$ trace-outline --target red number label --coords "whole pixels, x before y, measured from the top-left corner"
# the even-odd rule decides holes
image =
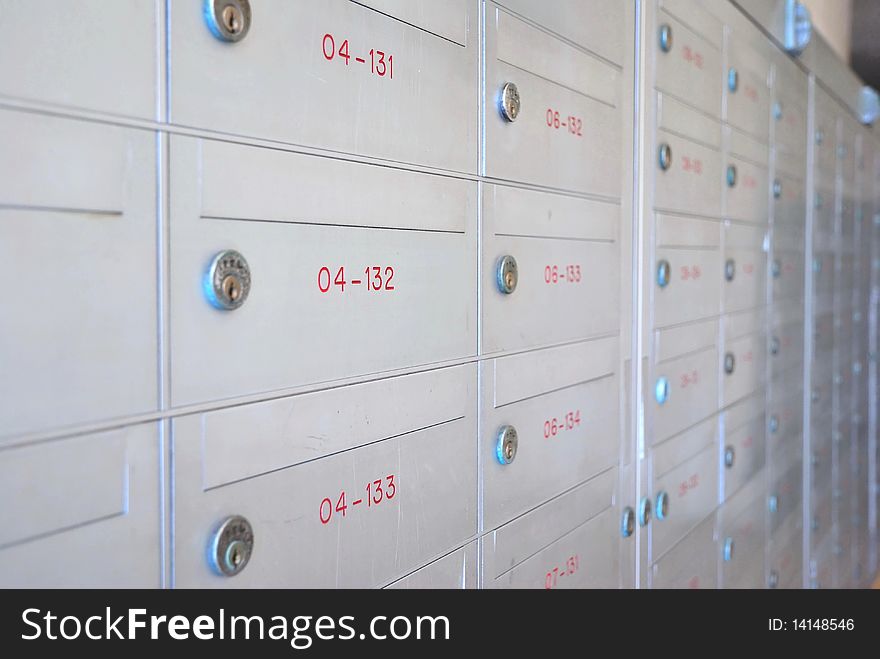
[[[335,276],[331,278],[331,268],[324,266],[319,269],[317,279],[318,288],[321,293],[328,293],[334,284],[343,294],[347,287],[364,285],[367,291],[395,291],[395,286],[391,283],[395,274],[393,266],[367,266],[364,270],[365,278],[346,280],[344,266],[337,269]]]
[[[579,569],[579,556],[576,554],[566,558],[563,566],[554,566],[545,574],[545,589],[554,589],[559,585],[559,581],[566,576],[575,574]]]
[[[689,46],[685,45],[682,49],[683,58],[687,61],[691,63],[697,68],[702,69],[703,67],[703,58],[702,54],[697,51],[693,51]]]
[[[690,491],[696,489],[699,485],[699,474],[692,474],[692,475],[678,484],[678,496],[683,497]]]
[[[562,116],[558,110],[548,108],[545,115],[546,125],[555,130],[565,129],[570,134],[577,137],[582,137],[582,119],[578,117],[570,115],[566,116]]]
[[[690,172],[698,175],[702,175],[703,167],[701,159],[692,158],[688,156],[682,156],[682,167],[683,171]]]
[[[368,53],[370,60],[370,72],[378,77],[393,79],[393,55],[372,47]],[[322,53],[326,61],[331,61],[338,57],[344,60],[345,65],[349,66],[351,58],[349,39],[343,39],[338,49],[336,47],[336,39],[332,34],[326,33],[322,40]],[[355,63],[366,65],[366,58],[355,55],[354,59]]]
[[[545,283],[549,284],[568,283],[577,283],[581,282],[582,278],[581,266],[576,264],[559,266],[557,265],[549,265],[545,266],[544,275]]]
[[[543,426],[543,430],[545,439],[549,439],[566,430],[571,430],[580,425],[581,419],[579,409],[565,413],[561,418],[554,417],[545,421]]]
[[[692,385],[696,385],[699,381],[699,372],[696,370],[692,370],[692,371],[684,373],[680,376],[680,388],[686,388]]]
[[[348,502],[346,490],[342,490],[336,499],[335,507],[330,497],[326,497],[321,500],[319,507],[319,518],[322,525],[328,525],[335,514],[345,518],[347,514],[355,511],[360,506],[365,503],[367,508],[379,505],[394,498],[397,492],[397,488],[394,474],[389,474],[383,478],[379,478],[369,482],[365,486],[367,496]]]
[[[685,265],[680,267],[680,277],[683,281],[699,279],[702,275],[701,266],[697,265],[689,266]]]

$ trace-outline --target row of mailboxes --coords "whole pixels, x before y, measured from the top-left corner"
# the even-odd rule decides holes
[[[802,585],[807,569],[815,585],[857,584],[867,512],[867,296],[871,286],[864,218],[871,216],[862,136],[831,98],[816,94],[816,135],[808,136],[807,77],[748,23],[689,0],[663,0],[650,8],[645,174],[647,265],[644,279],[646,364],[642,383],[632,383],[630,330],[631,185],[634,8],[624,3],[503,0],[315,2],[133,3],[128,10],[93,0],[76,12],[52,8],[39,35],[36,9],[10,4],[9,20],[20,29],[0,55],[44,42],[64,24],[88,19],[109,29],[80,51],[54,50],[43,70],[19,69],[0,85],[7,150],[0,158],[4,257],[22,281],[7,304],[30,313],[5,315],[0,330],[22,340],[4,355],[1,467],[6,498],[26,502],[5,511],[0,550],[10,557],[0,583],[173,586],[614,587],[630,583],[635,525],[647,526],[647,585],[658,587],[782,587]],[[645,402],[646,457],[632,455],[629,413],[638,386]],[[63,60],[90,72],[50,86]],[[118,25],[142,25],[120,60]],[[809,410],[803,409],[806,339],[809,343]],[[130,79],[131,95],[117,99],[108,83]],[[643,459],[645,478],[632,489],[633,461]],[[100,537],[99,560],[81,560]]]

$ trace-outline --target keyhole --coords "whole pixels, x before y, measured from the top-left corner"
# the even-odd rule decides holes
[[[237,280],[231,276],[225,278],[223,285],[223,290],[229,300],[235,302],[239,296],[240,290]]]
[[[229,32],[234,35],[239,33],[241,29],[241,16],[240,11],[235,5],[227,5],[222,12],[222,21]]]
[[[509,288],[513,288],[514,284],[514,277],[512,272],[508,272],[506,275],[505,282],[506,280],[506,286]]]
[[[506,448],[505,455],[507,459],[511,459],[513,456],[513,447],[511,443],[508,443],[507,447]]]
[[[234,549],[232,553],[231,559],[233,566],[237,567],[242,561],[241,553],[238,549]]]

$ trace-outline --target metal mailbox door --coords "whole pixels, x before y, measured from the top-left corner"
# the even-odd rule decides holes
[[[695,111],[671,97],[658,94],[657,103],[658,120],[653,168],[654,174],[654,204],[656,210],[700,215],[706,217],[721,217],[721,185],[723,178],[721,155],[719,151],[721,140],[721,127],[717,122]]]
[[[478,575],[477,542],[474,541],[390,584],[387,588],[407,590],[414,589],[476,589],[478,582]]]
[[[464,365],[174,419],[172,428],[175,459],[174,508],[174,565],[176,585],[183,587],[372,587],[386,585],[462,545],[477,534],[476,410],[475,365]],[[249,560],[228,561],[217,534],[224,521],[240,517],[248,521],[251,545]],[[244,542],[246,532],[231,536]]]
[[[724,87],[724,99],[725,119],[731,125],[753,136],[765,144],[769,142],[769,132],[771,111],[770,86],[770,47],[757,30],[748,30],[749,34],[741,34],[734,31],[726,33],[726,48],[727,75]]]
[[[143,424],[115,430],[3,449],[0,464],[0,493],[7,504],[0,507],[0,559],[0,585],[5,588],[64,587],[97,587],[154,588],[162,586],[159,449],[157,424]]]
[[[156,213],[156,165],[155,136],[152,132],[26,113],[0,110],[0,137],[5,145],[0,156],[0,256],[14,284],[6,287],[0,325],[0,359],[4,373],[0,387],[0,438],[156,410],[158,383]]]
[[[491,3],[486,3],[485,176],[494,179],[527,182],[554,188],[617,198],[621,193],[621,167],[623,142],[622,123],[625,117],[621,107],[624,79],[620,68],[591,53],[572,46],[530,25]],[[605,27],[611,33],[622,31],[623,24],[612,24]]]
[[[615,337],[539,351],[482,362],[481,466],[482,474],[483,530],[493,529],[617,463],[619,456],[619,380],[616,371],[619,353]],[[511,456],[503,455],[504,431],[511,427],[516,435],[516,446]]]
[[[741,313],[725,315],[723,319],[724,343],[721,359],[722,380],[721,385],[721,406],[725,407],[762,387],[765,379],[766,355],[766,335],[764,329],[764,311],[750,311]]]
[[[684,100],[708,114],[721,118],[721,64],[722,24],[698,3],[691,0],[662,0],[656,19],[656,32],[646,38],[646,45],[655,61],[655,84],[657,89]]]
[[[769,156],[767,147],[754,139],[729,127],[725,127],[724,132],[725,143],[724,200],[723,213],[726,218],[765,225],[768,221],[769,211],[769,177],[768,166]]]
[[[835,176],[837,157],[837,126],[838,122],[837,115],[840,111],[837,105],[826,92],[817,86],[815,90],[815,129],[813,137],[815,158],[814,159],[817,173],[821,179],[832,184]]]
[[[720,588],[762,588],[764,583],[765,526],[765,494],[763,473],[759,475],[721,507],[718,513],[720,555]]]
[[[651,412],[650,443],[657,443],[710,416],[718,409],[718,320],[712,320],[661,330],[655,332],[655,362],[648,383],[648,407]]]
[[[768,436],[772,447],[778,446],[792,438],[802,438],[803,422],[803,371],[802,366],[798,365],[775,379],[771,382],[770,393],[768,400],[768,415],[767,422]]]
[[[804,294],[804,239],[803,232],[786,226],[774,228],[773,258],[770,267],[773,286],[773,298],[774,302],[788,299],[802,301]]]
[[[795,367],[803,362],[804,347],[803,322],[794,321],[783,324],[778,324],[774,322],[769,339],[769,359],[773,372],[779,372],[786,371]]]
[[[764,306],[766,302],[767,255],[765,249],[766,228],[740,224],[724,221],[724,266],[722,274],[723,280],[723,312],[727,312],[744,310]]]
[[[614,493],[617,481],[617,469],[609,470],[482,537],[483,588],[619,588],[619,522],[614,504]]]
[[[806,175],[807,114],[808,92],[807,74],[801,69],[786,55],[777,51],[773,55],[774,77],[774,104],[772,110],[774,144],[777,148],[777,154],[781,151],[793,158],[800,157],[801,166],[796,170]]]
[[[653,327],[662,327],[715,316],[720,312],[721,285],[723,272],[720,249],[721,223],[716,220],[706,220],[655,213],[656,242],[654,265],[656,269],[651,287],[652,295]],[[664,274],[662,268],[668,268],[668,275]]]
[[[497,4],[544,27],[615,64],[622,65],[625,54],[625,38],[621,31],[615,27],[625,26],[628,15],[626,3],[610,3],[604,0],[557,0],[552,3],[533,2],[532,0],[497,0]]]
[[[177,405],[343,380],[462,358],[476,354],[476,183],[242,145],[171,136],[171,354],[172,402]],[[216,309],[204,288],[211,259],[227,250],[238,252],[248,262],[250,292],[238,309]]]
[[[768,588],[803,588],[803,528],[802,517],[793,515],[779,528],[770,537],[768,556]]]
[[[804,177],[806,173],[805,159],[802,154],[792,154],[780,149],[776,149],[773,188],[772,192],[774,223],[777,231],[788,230],[792,228],[803,233],[803,229],[806,219],[806,187]]]
[[[170,96],[169,111],[172,124],[319,148],[464,172],[476,172],[478,120],[473,94],[478,80],[478,3],[471,0],[451,0],[436,6],[431,0],[385,0],[378,9],[345,0],[264,0],[253,4],[253,17],[245,36],[234,42],[215,37],[201,3],[172,3],[169,7]]]
[[[718,477],[717,418],[713,417],[652,449],[651,466],[654,486],[653,513],[651,536],[651,554],[654,560],[666,553],[682,538],[714,511],[718,502]],[[666,512],[661,512],[665,500]]]
[[[713,514],[704,521],[668,553],[652,566],[652,587],[660,589],[715,589],[717,585],[717,539],[715,529],[715,515]]]
[[[821,314],[830,313],[833,309],[834,269],[835,255],[832,249],[822,249],[820,245],[831,245],[827,243],[814,243],[814,247],[812,266],[814,303],[814,314]]]
[[[0,95],[14,100],[58,105],[74,111],[87,110],[148,120],[157,118],[157,107],[159,48],[159,4],[153,0],[131,0],[127,2],[109,2],[105,0],[82,0],[76,3],[60,3],[55,0],[3,1],[0,5],[5,37],[0,44],[0,65],[4,71],[0,86]]]
[[[765,436],[766,420],[763,394],[758,394],[733,405],[722,413],[723,440],[721,444],[722,471],[724,500],[727,500],[765,466]]]
[[[615,332],[619,324],[619,305],[620,248],[619,241],[620,205],[502,186],[485,184],[483,188],[482,355],[556,344]],[[512,257],[515,270],[513,287],[505,286],[502,272]]]
[[[803,496],[802,482],[801,442],[790,440],[772,448],[771,471],[771,482],[768,499],[768,515],[771,532],[778,528],[789,515],[801,515]]]

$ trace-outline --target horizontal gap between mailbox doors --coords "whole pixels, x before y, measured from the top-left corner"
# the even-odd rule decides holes
[[[653,209],[655,213],[671,215],[687,218],[699,219],[707,221],[722,221],[725,219],[721,215],[715,216],[684,210],[671,208],[666,208],[654,205]]]
[[[323,222],[287,219],[252,218],[206,215],[201,215],[201,219],[225,221],[232,221],[255,222],[275,224],[287,224],[307,226],[335,228],[349,228],[371,230],[398,231],[432,233],[460,235],[465,235],[466,231],[461,231],[445,229],[433,229],[406,227],[395,227],[379,226],[333,222]]]
[[[50,206],[10,204],[0,203],[0,210],[9,210],[31,212],[45,212],[65,214],[90,215],[95,215],[107,218],[114,218],[121,217],[124,213],[120,210],[106,209],[82,208]]]
[[[427,568],[463,550],[466,550],[478,540],[478,536],[476,536],[467,540],[467,541],[451,550],[446,550],[440,555],[399,577],[395,578],[381,587],[383,589],[389,588],[402,581],[406,580],[422,570]],[[476,578],[476,565],[474,568],[474,575]]]
[[[466,47],[466,45],[444,36],[440,35],[429,30],[377,9],[361,3],[356,0],[351,0],[349,1],[358,6],[410,27],[447,42],[462,47]]]
[[[586,93],[558,82],[512,63],[498,57],[499,61],[510,67],[529,75],[579,95],[590,100],[610,108],[616,109],[615,105]]]
[[[575,532],[583,526],[589,523],[613,507],[613,504],[609,504],[565,533],[552,540],[501,573],[493,577],[493,581],[499,579],[557,542]],[[587,480],[572,487],[549,500],[542,503],[492,531],[497,531],[514,522],[537,509],[547,505],[566,495],[589,482],[600,477],[615,467],[611,467]]]
[[[124,517],[128,512],[127,510],[98,517],[75,524],[55,529],[10,542],[5,544],[0,544],[0,550],[4,550],[9,548],[43,539],[85,527],[90,525],[107,521],[119,517]]]
[[[494,409],[499,409],[526,401],[536,399],[545,396],[577,387],[589,383],[613,377],[615,373],[614,371],[560,387],[552,389],[536,394],[505,403],[501,405],[496,405]]]
[[[423,431],[459,421],[467,418],[463,415],[451,419],[375,440],[342,450],[328,453],[317,457],[276,468],[229,481],[221,484],[204,488],[203,491],[208,492],[264,476],[293,468],[327,458],[381,443],[393,439],[397,439]]]
[[[715,515],[718,509],[716,505],[709,513],[684,531],[681,538],[671,547],[651,562],[655,566],[666,557],[670,555],[674,551],[681,545],[690,539],[692,532],[707,521],[711,517]],[[714,558],[711,559],[714,563]]]
[[[596,243],[603,244],[613,244],[617,242],[615,239],[599,238],[588,238],[564,236],[555,236],[537,235],[508,233],[495,233],[495,237],[517,238],[551,240],[562,240],[576,242]]]
[[[537,30],[542,32],[567,45],[573,48],[591,56],[600,61],[614,68],[619,72],[623,70],[623,65],[607,58],[585,46],[578,42],[572,40],[529,18],[506,6],[505,0],[495,1],[496,6],[504,12]]]
[[[714,246],[688,245],[668,244],[664,243],[656,245],[656,249],[662,249],[666,250],[669,249],[687,251],[699,251],[716,252],[720,251],[720,246]]]

